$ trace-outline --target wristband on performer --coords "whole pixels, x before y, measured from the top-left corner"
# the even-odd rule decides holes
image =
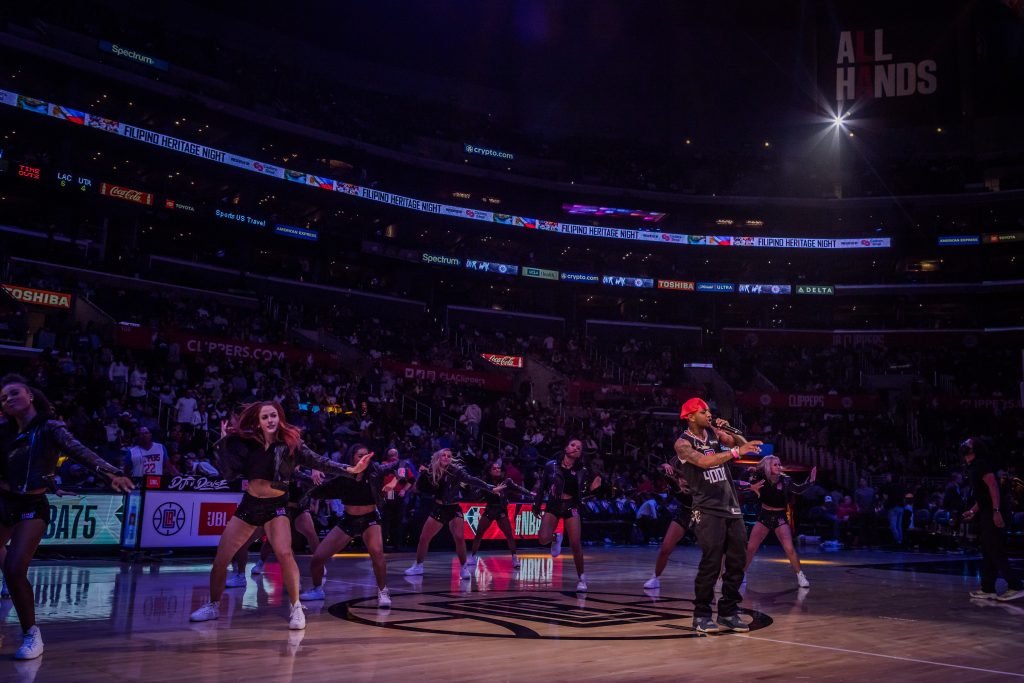
[[[730,453],[731,453],[733,458],[738,460],[741,456],[739,450],[739,448],[735,447],[734,447],[730,449]]]

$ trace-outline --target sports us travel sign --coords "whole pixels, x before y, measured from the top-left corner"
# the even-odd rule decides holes
[[[515,368],[522,368],[524,364],[524,358],[519,356],[505,355],[482,353],[480,356],[492,364],[500,367]]]

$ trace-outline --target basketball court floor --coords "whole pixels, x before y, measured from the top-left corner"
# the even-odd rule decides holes
[[[571,553],[555,558],[534,552],[522,555],[522,568],[514,571],[507,553],[484,553],[471,581],[458,581],[458,564],[450,552],[433,551],[427,559],[425,575],[411,580],[401,573],[412,561],[409,553],[388,556],[393,607],[379,611],[369,561],[365,555],[339,555],[330,563],[324,603],[309,603],[307,630],[290,633],[279,568],[273,562],[244,588],[227,589],[218,621],[191,624],[188,615],[207,599],[209,561],[167,560],[158,564],[130,565],[98,560],[36,563],[30,571],[46,652],[38,661],[16,662],[10,658],[20,642],[20,630],[8,599],[0,603],[3,640],[0,650],[0,681],[188,681],[448,682],[589,681],[1024,681],[1024,602],[971,601],[967,591],[977,588],[978,561],[973,556],[869,551],[803,552],[804,569],[813,585],[801,590],[778,547],[764,548],[749,571],[742,607],[753,628],[748,634],[700,635],[691,630],[693,579],[700,552],[694,547],[677,548],[656,592],[641,587],[651,573],[657,548],[586,548],[589,594],[578,594]],[[305,570],[309,557],[299,557],[300,569]]]

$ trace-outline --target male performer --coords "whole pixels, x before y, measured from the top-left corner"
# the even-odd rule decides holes
[[[707,404],[699,398],[691,398],[682,405],[680,418],[686,420],[687,428],[675,441],[674,449],[682,475],[689,484],[693,498],[692,527],[702,551],[702,555],[695,580],[694,629],[705,634],[723,630],[745,632],[750,629],[738,616],[738,606],[742,598],[739,589],[743,580],[746,555],[746,532],[729,465],[732,460],[751,453],[760,453],[760,441],[746,441],[742,436],[722,430],[730,427],[726,421],[712,418]],[[711,619],[715,582],[722,572],[722,596],[718,603],[718,623]],[[722,442],[735,444],[731,449],[724,449]],[[722,569],[723,554],[725,558],[724,573]]]
[[[960,453],[969,466],[969,473],[975,504],[962,515],[964,520],[978,519],[978,540],[982,555],[981,576],[981,591],[970,591],[971,598],[1007,601],[1024,597],[1024,586],[1018,573],[1011,567],[1005,547],[1005,524],[1001,492],[990,461],[986,456],[983,442],[976,438],[968,438],[960,446]],[[996,589],[996,580],[999,573],[1007,582],[1007,590],[997,596]]]

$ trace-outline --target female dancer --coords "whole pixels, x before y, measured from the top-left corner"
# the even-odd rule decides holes
[[[42,392],[28,385],[22,376],[9,375],[0,380],[0,407],[8,420],[0,427],[0,548],[10,542],[3,564],[3,574],[23,631],[23,641],[14,658],[21,660],[34,659],[43,653],[44,647],[39,628],[35,625],[34,593],[27,576],[28,567],[49,522],[50,508],[45,493],[52,483],[59,454],[63,454],[108,479],[115,491],[128,492],[134,488],[131,480],[74,438],[63,423],[57,419],[52,406]]]
[[[318,470],[305,471],[296,467],[294,479],[289,484],[288,514],[294,532],[301,534],[306,540],[311,553],[315,553],[320,543],[313,520],[311,507],[316,503],[305,495],[313,488],[323,483],[325,475]],[[227,579],[227,587],[238,587],[247,585],[244,570],[244,559],[240,566],[238,560],[241,553],[245,552],[247,557],[249,542],[239,552],[235,561],[238,573]],[[273,551],[272,544],[264,542],[260,549],[260,557],[251,570],[252,577],[261,574]]]
[[[386,583],[386,560],[384,555],[380,508],[382,504],[384,479],[389,474],[401,468],[404,464],[397,459],[387,463],[371,463],[365,472],[354,479],[337,479],[315,488],[308,495],[313,498],[340,499],[344,505],[344,513],[341,519],[321,543],[313,555],[310,566],[313,587],[299,596],[304,601],[325,600],[325,595],[322,585],[325,574],[325,564],[334,554],[346,547],[353,538],[361,537],[370,556],[378,589],[378,607],[387,608],[391,606],[391,598]],[[357,444],[350,448],[348,462],[358,462],[373,455],[365,445]]]
[[[434,495],[435,507],[429,518],[425,522],[418,542],[415,563],[403,572],[407,575],[423,575],[423,564],[433,537],[447,524],[453,537],[456,551],[460,564],[460,579],[470,579],[472,574],[467,562],[466,547],[464,537],[464,517],[459,503],[461,488],[466,486],[492,493],[500,493],[505,487],[504,483],[493,486],[469,474],[448,447],[435,452],[432,456],[429,469],[421,465],[417,485],[420,491]]]
[[[190,621],[205,621],[219,618],[219,602],[224,589],[228,565],[241,546],[248,541],[258,527],[263,526],[281,566],[284,583],[290,599],[289,629],[300,630],[305,628],[305,617],[299,598],[299,576],[291,546],[291,526],[287,513],[288,487],[298,463],[335,475],[353,477],[366,468],[368,458],[351,468],[339,465],[314,453],[301,440],[299,430],[286,421],[282,407],[275,400],[252,403],[243,410],[236,424],[228,427],[228,435],[217,443],[218,463],[222,476],[228,480],[247,478],[249,486],[233,516],[229,521],[219,543],[210,576],[210,601],[191,614]]]
[[[601,484],[601,476],[591,477],[590,470],[579,462],[582,452],[582,442],[577,439],[571,439],[565,448],[561,460],[552,460],[546,463],[532,514],[542,518],[537,541],[542,545],[551,544],[551,557],[557,557],[561,553],[562,533],[554,533],[559,519],[564,520],[564,529],[572,548],[575,566],[578,575],[577,592],[586,592],[588,588],[584,572],[584,561],[581,540],[581,523],[578,509],[583,495],[599,488]],[[540,511],[542,501],[547,501],[542,516]]]
[[[792,534],[786,516],[786,507],[790,493],[799,493],[807,489],[816,479],[816,467],[811,470],[808,481],[798,485],[793,483],[791,478],[783,474],[780,459],[771,455],[763,457],[758,466],[759,475],[749,488],[760,498],[761,507],[757,521],[751,530],[747,546],[747,556],[744,571],[749,567],[759,547],[770,531],[774,531],[797,577],[799,588],[808,588],[810,584],[801,567],[798,555],[793,545]]]
[[[658,553],[654,573],[644,584],[645,589],[660,589],[660,576],[667,565],[668,560],[672,552],[685,535],[689,527],[692,510],[692,496],[685,478],[668,463],[663,463],[660,468],[664,475],[678,488],[674,496],[678,507],[667,529]]]
[[[500,461],[496,461],[489,466],[488,477],[490,483],[495,486],[503,483],[506,488],[499,492],[485,492],[484,496],[486,505],[477,526],[468,563],[471,567],[477,563],[477,555],[484,535],[494,521],[506,538],[512,558],[512,569],[520,568],[514,536],[508,514],[508,493],[509,489],[516,491],[525,498],[533,500],[534,496],[530,491],[513,483],[510,479],[506,479],[504,466]]]

